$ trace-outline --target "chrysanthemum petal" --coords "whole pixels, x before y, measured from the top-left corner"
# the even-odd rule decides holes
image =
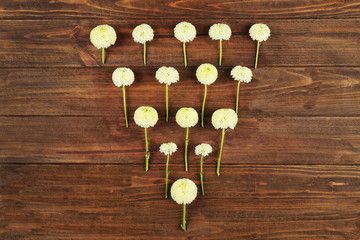
[[[134,75],[133,71],[129,68],[124,68],[118,68],[113,72],[112,77],[113,82],[117,87],[128,86],[129,86],[133,83],[135,78]]]
[[[176,82],[179,81],[179,73],[176,69],[172,67],[168,67],[162,66],[156,72],[155,78],[161,83],[171,85],[171,84]]]
[[[181,22],[177,24],[174,29],[174,35],[179,41],[184,42],[189,42],[194,40],[196,36],[196,30],[195,26],[188,22]]]
[[[238,121],[238,117],[235,111],[231,109],[219,109],[215,111],[212,116],[212,123],[215,129],[224,129],[229,128],[234,129]]]
[[[171,196],[174,201],[179,204],[189,204],[196,198],[197,194],[197,187],[195,183],[191,180],[190,179],[182,178],[174,182],[171,188]]]
[[[260,23],[252,25],[250,29],[249,30],[250,37],[254,40],[262,42],[262,41],[266,41],[269,38],[270,34],[270,30],[268,26],[265,24]]]
[[[184,128],[191,127],[195,126],[198,122],[198,114],[194,108],[182,108],[178,110],[176,114],[176,121],[178,124],[179,125]]]
[[[196,72],[196,76],[199,82],[205,85],[209,85],[215,82],[218,76],[218,72],[215,66],[211,64],[207,63],[203,63],[205,64],[202,64],[198,67]]]
[[[160,147],[159,151],[164,154],[166,155],[170,155],[175,152],[177,151],[177,146],[176,144],[172,142],[167,142],[169,143],[164,143],[160,145]]]
[[[216,40],[229,40],[231,36],[232,32],[231,33],[231,29],[227,24],[223,24],[217,23],[219,24],[214,24],[210,27],[209,31],[209,35],[211,39]]]
[[[195,154],[198,155],[206,156],[212,152],[212,146],[209,144],[204,143],[197,145],[195,148]]]
[[[134,120],[136,124],[144,128],[153,127],[155,126],[158,120],[158,115],[157,111],[153,108],[149,106],[142,106],[137,108],[134,114]]]
[[[111,26],[107,25],[100,25],[92,29],[92,31],[90,33],[90,40],[93,45],[97,48],[99,49],[102,48],[107,48],[115,43],[117,38],[115,30]]]
[[[132,31],[132,36],[135,42],[137,42],[143,44],[146,42],[153,40],[154,36],[154,32],[151,26],[147,24],[141,24],[134,28],[133,33]]]
[[[232,76],[234,80],[242,82],[247,83],[251,82],[253,74],[252,73],[251,69],[238,65],[239,66],[235,66],[231,71],[231,76]]]

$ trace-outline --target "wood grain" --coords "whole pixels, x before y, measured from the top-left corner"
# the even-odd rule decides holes
[[[255,0],[217,0],[172,0],[168,1],[92,0],[1,0],[0,6],[0,239],[12,240],[95,239],[170,239],[323,240],[359,240],[360,232],[360,29],[360,2],[356,0]],[[198,126],[190,129],[189,158],[189,173],[183,171],[185,130],[175,124],[174,116],[178,108],[188,105],[200,110],[204,88],[196,81],[195,72],[198,65],[207,62],[218,65],[218,43],[208,37],[209,26],[219,22],[230,24],[233,37],[223,43],[223,67],[219,68],[219,80],[209,88],[206,109],[205,129]],[[228,75],[234,65],[254,66],[255,44],[248,35],[249,26],[258,22],[266,23],[271,29],[271,38],[261,45],[259,66],[251,83],[241,85],[239,122],[235,130],[226,133],[220,178],[215,175],[215,164],[218,155],[221,133],[211,127],[210,116],[217,108],[234,108],[236,83]],[[184,176],[198,183],[199,157],[194,155],[194,147],[201,142],[210,143],[215,150],[205,160],[205,196],[199,196],[188,208],[188,232],[180,230],[181,207],[170,199],[164,199],[165,156],[158,151],[160,143],[174,141],[180,149],[170,157],[170,183]],[[139,105],[152,105],[159,111],[159,124],[149,130],[151,156],[149,173],[144,171],[144,131],[133,122],[133,113]],[[107,50],[107,65],[100,64],[101,52],[89,42],[89,32],[98,24],[110,24],[116,29],[118,36],[116,44]],[[132,67],[137,79],[127,90],[130,129],[124,127],[121,91],[112,84],[111,75],[114,69],[121,66]],[[176,67],[180,73],[181,81],[170,87],[170,123],[164,123],[164,88],[154,78],[156,69],[163,65]],[[198,37],[187,46],[189,68],[184,69],[181,43],[173,37],[173,28],[179,21],[190,21],[196,26]],[[155,39],[148,44],[148,66],[142,66],[142,45],[133,42],[131,31],[140,23],[149,23],[155,29]]]
[[[144,20],[129,21],[127,20],[107,21],[82,20],[76,21],[22,21],[4,20],[0,26],[0,67],[64,67],[101,66],[101,51],[95,48],[89,41],[89,34],[92,28],[102,23],[110,24],[115,28],[118,34],[117,44],[107,49],[107,66],[143,66],[142,53],[142,45],[134,42],[131,36],[132,29]],[[259,67],[274,66],[360,66],[359,29],[360,19],[334,20],[304,20],[272,20],[266,21],[272,32],[271,38],[261,45]],[[165,22],[161,20],[145,21],[155,29],[155,38],[148,46],[148,65],[157,67],[164,65],[183,67],[183,56],[181,44],[173,35],[173,29],[179,20],[169,20]],[[248,36],[249,27],[255,22],[250,20],[225,20],[221,21],[229,24],[232,29],[233,34],[230,40],[223,43],[223,66],[232,67],[239,64],[253,67],[256,43]],[[189,66],[196,67],[205,62],[218,65],[218,42],[210,39],[208,35],[208,29],[214,22],[207,20],[200,19],[192,22],[197,27],[198,37],[187,46]]]
[[[128,165],[24,165],[4,164],[0,166],[1,227],[0,235],[2,239],[183,239],[330,239],[343,240],[356,239],[360,233],[360,187],[360,167],[326,166],[238,166],[224,167],[221,177],[215,176],[215,168],[206,166],[205,171],[205,196],[199,196],[188,208],[187,222],[189,231],[183,232],[179,226],[181,219],[181,206],[170,199],[164,199],[164,164],[156,165],[147,173]],[[198,184],[198,177],[195,173],[187,174],[178,167],[170,165],[170,169],[176,170],[170,174],[170,182],[185,176],[193,180]]]
[[[40,0],[24,0],[20,1],[2,0],[0,3],[0,18],[5,19],[42,19],[46,18],[53,19],[87,19],[91,18],[102,19],[151,19],[192,19],[207,18],[212,19],[216,18],[253,19],[268,19],[317,18],[354,18],[359,17],[360,3],[355,0],[337,1],[339,0],[312,0],[308,1],[300,0],[295,1],[291,0],[273,1],[260,0],[256,1],[233,1],[225,0],[213,1],[209,0],[201,1],[189,1],[177,0],[165,1],[147,0],[145,4],[142,0],[130,1],[131,0],[118,1],[114,0],[106,1],[92,1],[54,0],[50,1]]]
[[[0,139],[0,163],[103,163],[138,164],[142,170],[144,162],[144,130],[136,125],[133,121],[131,112],[130,129],[125,129],[123,117],[0,117],[0,131],[3,135]],[[349,118],[307,117],[258,117],[254,118],[241,117],[235,130],[228,132],[225,137],[224,150],[222,164],[238,164],[242,163],[251,164],[360,164],[360,117]],[[172,162],[183,165],[183,160],[185,136],[185,129],[179,127],[172,116],[169,123],[165,123],[163,117],[154,128],[149,129],[150,147],[152,154],[151,163],[160,163],[164,161],[164,156],[158,152],[160,144],[171,141],[178,145],[179,151],[175,153]],[[222,131],[217,131],[211,126],[210,119],[205,118],[205,128],[197,126],[190,129],[189,155],[190,169],[198,164],[199,158],[194,155],[194,147],[203,142],[213,145],[214,151],[206,161],[212,163],[217,160]]]
[[[54,115],[123,116],[122,92],[112,84],[112,73],[115,68],[49,68],[45,69],[35,68],[18,69],[14,68],[0,69],[0,115]],[[360,101],[360,68],[259,68],[253,72],[253,79],[251,83],[241,85],[240,98],[240,115],[283,116],[360,116],[360,104],[353,104]],[[126,88],[128,109],[131,114],[141,105],[149,105],[155,107],[163,118],[165,111],[165,87],[157,82],[155,78],[156,68],[132,68],[135,73],[136,79],[133,85]],[[169,89],[170,96],[169,101],[170,112],[173,116],[180,107],[190,106],[200,111],[203,97],[203,86],[197,81],[195,76],[196,68],[191,68],[186,70],[180,69],[180,82],[172,85]],[[237,82],[233,81],[230,75],[231,68],[221,68],[219,72],[218,80],[208,88],[208,92],[205,115],[210,117],[213,112],[220,108],[235,108]]]

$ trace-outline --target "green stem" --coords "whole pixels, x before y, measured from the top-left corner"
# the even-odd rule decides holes
[[[201,185],[202,195],[204,195],[204,191],[203,178],[203,154],[201,157],[200,172],[200,177]]]
[[[143,55],[144,58],[144,65],[146,65],[146,42],[142,45],[144,45],[144,54],[143,52],[144,56]]]
[[[219,62],[219,66],[223,65],[222,64],[222,40],[220,39],[219,43],[220,47],[220,51]]]
[[[165,193],[165,198],[168,198],[168,176],[169,174],[168,167],[170,154],[167,155],[166,170],[166,178]]]
[[[168,109],[168,84],[166,84],[166,122],[168,122],[169,113],[167,112],[169,112]]]
[[[259,41],[257,41],[257,48],[256,52],[255,67],[253,68],[257,69],[258,61],[259,49],[261,42]]]
[[[217,166],[217,176],[221,175],[220,174],[220,164],[222,152],[223,148],[224,138],[226,131],[226,129],[222,129],[222,133],[221,146],[218,159]]]
[[[188,171],[187,154],[188,146],[188,140],[189,142],[188,138],[189,132],[189,128],[188,126],[186,130],[186,134],[185,149],[185,171]]]
[[[207,85],[203,85],[205,86],[204,95],[204,97],[202,106],[201,121],[201,126],[204,127],[204,112],[206,99],[207,93]]]
[[[105,64],[105,48],[102,48],[102,63]]]
[[[122,87],[123,91],[123,97],[124,111],[126,126],[127,129],[128,127],[128,121],[127,114],[126,101],[125,86]]]
[[[150,152],[148,150],[148,144],[149,142],[147,138],[147,128],[145,128],[145,135],[146,151],[146,156],[145,154],[146,159],[146,163],[145,170],[148,171],[149,167],[149,162]]]
[[[186,42],[183,42],[183,47],[184,61],[185,69],[187,67],[187,63],[186,48]]]
[[[186,204],[183,204],[183,218],[182,222],[181,227],[185,232],[186,230]]]
[[[236,114],[238,114],[238,110],[239,100],[239,94],[240,84],[240,80],[238,81],[237,90],[236,105]]]

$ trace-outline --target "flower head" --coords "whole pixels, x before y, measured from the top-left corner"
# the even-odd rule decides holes
[[[178,110],[176,114],[176,121],[178,124],[179,125],[184,128],[191,127],[195,126],[198,122],[198,114],[194,108],[182,108]]]
[[[134,120],[136,124],[144,128],[153,127],[154,127],[158,120],[158,115],[157,111],[153,108],[149,106],[142,106],[137,108],[134,114]]]
[[[174,68],[172,67],[168,67],[162,66],[156,71],[156,75],[155,76],[158,81],[163,84],[164,83],[170,85],[175,82],[179,81],[179,75],[178,71]]]
[[[231,71],[231,75],[234,79],[234,80],[242,82],[247,83],[251,82],[252,77],[252,73],[251,69],[250,69],[246,67],[241,66],[237,65],[239,66],[235,66]]]
[[[256,24],[252,25],[250,29],[249,30],[250,37],[254,40],[262,42],[262,41],[266,41],[269,37],[270,35],[270,31],[269,27],[265,24],[264,24],[258,23],[260,24]]]
[[[159,151],[164,154],[166,155],[170,155],[175,152],[177,151],[177,145],[175,143],[171,142],[167,143],[164,143],[160,145],[160,149]]]
[[[134,75],[133,71],[129,68],[118,68],[113,72],[112,77],[113,83],[118,87],[126,86],[130,86],[134,81]]]
[[[224,129],[229,128],[234,129],[235,125],[236,126],[238,119],[238,117],[235,111],[231,109],[219,109],[215,111],[212,116],[212,123],[215,129],[220,129],[218,128]]]
[[[195,183],[191,180],[190,179],[182,178],[174,182],[171,188],[171,196],[174,201],[179,204],[189,204],[196,198],[197,194],[197,187]]]
[[[229,40],[231,36],[231,28],[226,24],[214,24],[210,27],[209,32],[209,36],[214,40]]]
[[[210,144],[203,143],[198,145],[195,148],[195,154],[198,155],[206,156],[212,152],[212,148]]]
[[[205,85],[209,85],[215,82],[218,76],[218,72],[215,66],[211,64],[207,63],[204,63],[199,66],[196,71],[196,76],[199,82]]]
[[[196,36],[196,28],[191,23],[187,22],[181,22],[177,24],[174,29],[174,34],[177,39],[182,42],[189,42],[194,40]]]
[[[141,24],[134,28],[132,34],[134,41],[139,43],[143,44],[146,42],[153,40],[154,34],[154,32],[151,26],[147,24]]]
[[[102,48],[107,48],[115,43],[117,37],[114,28],[108,25],[100,25],[92,29],[92,31],[90,33],[90,40],[93,45],[97,48],[99,49]]]

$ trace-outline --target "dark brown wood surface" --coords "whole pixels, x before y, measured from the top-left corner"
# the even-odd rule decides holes
[[[113,67],[96,68],[33,68],[0,68],[0,73],[2,94],[0,95],[1,115],[68,115],[123,116],[122,99],[122,91],[112,83],[112,77]],[[333,68],[303,68],[271,68],[258,68],[255,72],[251,83],[241,85],[239,109],[241,116],[360,116],[360,104],[353,104],[360,101],[360,68],[345,68],[341,67]],[[165,85],[161,85],[155,78],[157,67],[136,67],[131,69],[135,72],[135,83],[126,89],[127,101],[130,117],[139,105],[150,105],[156,108],[161,116],[165,116]],[[169,100],[170,112],[173,116],[178,109],[184,106],[193,107],[200,112],[205,87],[198,82],[195,75],[196,67],[191,67],[187,70],[179,68],[180,82],[174,84],[169,87]],[[208,91],[205,115],[209,117],[218,108],[231,108],[235,107],[237,84],[230,75],[231,68],[221,68],[219,72],[219,78],[215,83],[208,87]]]
[[[134,42],[131,35],[133,28],[145,21],[139,20],[67,20],[4,20],[0,28],[1,36],[0,49],[0,66],[7,67],[55,67],[101,66],[101,52],[90,43],[89,36],[91,29],[97,25],[106,23],[113,26],[117,31],[117,41],[115,45],[107,49],[107,66],[143,66],[142,45]],[[259,67],[274,66],[360,66],[359,57],[360,53],[359,42],[360,35],[359,30],[360,18],[353,19],[325,19],[265,20],[272,32],[270,39],[263,43],[260,50]],[[189,66],[197,66],[205,62],[218,65],[219,45],[218,41],[211,40],[208,34],[208,30],[211,25],[219,21],[229,24],[233,30],[231,40],[223,42],[223,66],[232,67],[238,64],[253,66],[255,57],[256,42],[249,37],[248,30],[255,20],[213,19],[200,19],[192,21],[196,27],[198,36],[194,41],[187,44]],[[184,19],[174,20],[146,20],[155,30],[155,39],[148,44],[148,66],[160,66],[165,65],[183,67],[182,43],[174,37],[173,27]]]
[[[128,163],[143,164],[145,148],[144,129],[137,126],[130,118],[130,128],[126,129],[123,117],[41,117],[0,117],[0,125],[3,130],[3,141],[0,146],[0,161],[12,163]],[[226,133],[223,157],[223,164],[336,164],[360,164],[360,139],[353,136],[360,135],[360,117],[343,118],[342,117],[241,117],[235,130],[230,130]],[[183,158],[186,130],[178,126],[173,118],[167,124],[162,116],[159,123],[153,128],[149,128],[150,148],[152,152],[151,162],[160,163],[164,162],[163,155],[157,151],[162,143],[172,141],[179,145],[179,150],[173,156],[176,163],[183,165]],[[216,162],[221,138],[221,130],[215,130],[210,123],[210,118],[205,118],[206,130],[198,125],[190,129],[189,140],[189,150],[190,166],[194,165],[198,158],[194,153],[195,145],[206,142],[214,146],[214,151],[207,159],[211,162]]]
[[[173,0],[161,2],[154,0],[148,0],[144,3],[142,0],[130,1],[122,1],[110,0],[106,1],[64,0],[53,0],[49,1],[45,0],[24,0],[20,1],[4,0],[0,2],[0,17],[7,19],[37,18],[42,19],[91,19],[91,18],[108,20],[111,19],[142,19],[144,20],[162,18],[160,19],[174,19],[178,20],[183,18],[192,19],[207,19],[222,18],[247,19],[256,19],[261,18],[268,19],[317,18],[355,18],[360,17],[360,3],[356,0],[314,0],[300,1],[286,0],[276,1],[258,0],[254,2],[250,1],[237,1],[223,0],[213,1],[209,0],[197,1],[189,1]]]
[[[199,196],[188,208],[188,231],[185,233],[178,229],[181,222],[182,207],[170,199],[164,199],[164,186],[165,164],[155,165],[146,174],[139,165],[88,165],[77,164],[59,165],[13,165],[3,164],[0,169],[1,176],[2,202],[6,209],[5,218],[0,220],[0,224],[7,229],[1,234],[4,239],[51,239],[55,237],[67,239],[223,239],[357,239],[359,232],[360,209],[359,201],[360,167],[347,166],[270,166],[242,165],[224,166],[222,177],[216,177],[214,165],[206,166],[204,170],[206,182],[205,186],[206,196]],[[197,181],[198,177],[195,173],[186,174],[178,165],[172,165],[170,158],[170,169],[174,170],[170,175],[170,182],[185,176]]]
[[[213,239],[360,240],[360,1],[317,0],[245,1],[212,0],[190,1],[162,1],[24,0],[20,1],[2,0],[0,7],[0,239]],[[176,124],[174,116],[179,107],[190,106],[200,111],[204,88],[195,78],[196,67],[205,61],[217,65],[219,44],[208,37],[208,28],[217,21],[229,24],[233,33],[231,39],[223,44],[223,67],[219,68],[219,79],[209,88],[205,114],[205,129],[198,126],[190,129],[189,156],[190,173],[185,172],[183,160],[185,131]],[[230,77],[231,68],[238,64],[253,67],[256,45],[248,35],[249,26],[258,22],[267,23],[272,31],[270,39],[261,45],[259,68],[253,71],[254,77],[251,83],[241,85],[239,122],[236,128],[226,133],[220,178],[215,175],[215,164],[219,150],[221,132],[212,127],[210,118],[215,109],[235,107],[236,82]],[[205,196],[199,196],[188,208],[188,232],[180,230],[182,207],[170,199],[164,199],[165,156],[158,152],[160,143],[174,141],[180,149],[170,157],[170,183],[181,177],[191,178],[198,185],[199,157],[194,155],[194,146],[202,142],[210,143],[215,150],[205,160]],[[133,113],[140,105],[151,105],[157,109],[160,117],[158,124],[149,130],[151,156],[149,173],[144,171],[144,130],[134,124]],[[107,49],[107,65],[100,64],[101,52],[90,44],[89,35],[92,28],[105,23],[114,26],[118,35],[117,44]],[[135,84],[126,88],[130,128],[125,129],[121,91],[112,84],[111,75],[115,67],[128,66],[135,71]],[[170,123],[165,123],[165,88],[154,79],[155,72],[161,65],[174,66],[180,71],[180,82],[170,86]],[[173,26],[184,20],[192,22],[197,27],[198,37],[187,45],[189,68],[184,69],[181,43],[173,37]],[[148,66],[142,66],[142,45],[133,42],[131,30],[140,23],[149,23],[155,29],[155,38],[148,46]]]

